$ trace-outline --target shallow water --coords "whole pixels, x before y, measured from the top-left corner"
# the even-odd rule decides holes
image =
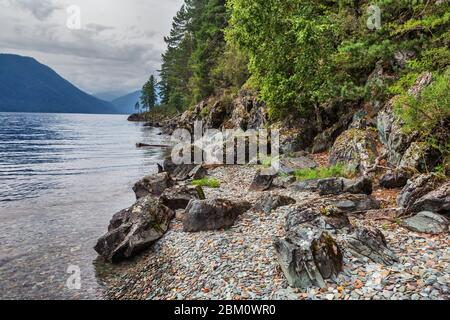
[[[101,286],[95,275],[93,263],[97,256],[93,248],[97,239],[105,232],[109,221],[114,213],[134,203],[134,195],[131,189],[133,183],[145,175],[156,171],[155,164],[163,159],[166,151],[158,148],[137,149],[134,145],[138,142],[158,144],[163,142],[158,130],[127,122],[125,116],[92,115],[40,114],[0,113],[0,299],[103,299]],[[80,269],[80,290],[67,285],[69,265]],[[78,283],[69,280],[69,284]]]

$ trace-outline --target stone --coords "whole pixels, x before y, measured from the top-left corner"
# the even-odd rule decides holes
[[[133,190],[135,193],[137,199],[145,197],[149,195],[160,196],[168,188],[172,187],[174,184],[168,173],[164,172],[165,173],[161,173],[148,176],[145,177],[139,181],[133,186]]]
[[[180,186],[176,186],[172,188],[166,189],[160,198],[163,204],[173,210],[186,209],[186,208],[191,200],[205,200],[205,195],[201,186],[187,186],[184,185]]]
[[[305,192],[307,191],[314,192],[319,192],[320,195],[337,195],[345,193],[360,194],[366,194],[370,195],[372,192],[372,180],[366,177],[362,177],[354,179],[349,179],[332,177],[332,178],[321,179],[313,180],[305,180],[292,185],[293,190]]]
[[[397,204],[405,209],[405,213],[409,213],[411,210],[414,203],[422,197],[426,195],[430,192],[437,188],[442,184],[443,178],[436,174],[425,174],[419,175],[409,180],[406,185],[399,194],[397,198]]]
[[[280,161],[280,172],[288,175],[292,175],[294,174],[296,170],[305,169],[313,169],[317,167],[317,163],[312,159],[308,157],[304,156],[299,156],[301,157],[283,157]]]
[[[174,170],[176,169],[178,165],[175,164],[170,157],[169,157],[165,159],[163,163],[163,168],[164,172],[166,172],[170,174],[173,174]]]
[[[410,168],[418,170],[420,172],[428,172],[438,165],[440,158],[439,152],[430,147],[426,142],[412,142],[408,148],[403,155],[399,165],[400,168]]]
[[[410,212],[414,213],[422,211],[430,211],[446,215],[450,214],[450,182],[448,182],[436,189],[428,193],[417,200],[410,206]]]
[[[287,213],[286,217],[285,230],[288,231],[294,230],[301,225],[305,225],[324,230],[333,232],[344,228],[351,229],[352,227],[349,219],[343,212],[332,206],[315,207],[311,208],[304,208],[300,206],[292,209]]]
[[[333,201],[330,203],[338,209],[346,213],[366,212],[370,210],[377,210],[381,208],[381,202],[373,197],[368,195],[362,194],[356,195],[348,195],[345,199]]]
[[[420,233],[432,234],[436,235],[437,234],[447,233],[449,230],[449,220],[442,216],[434,213],[433,212],[423,211],[412,217],[407,219],[403,220],[402,225],[409,230]]]
[[[201,165],[198,165],[195,167],[189,172],[188,177],[190,179],[197,180],[202,179],[206,177],[208,173],[206,169]]]
[[[396,170],[391,170],[385,173],[380,179],[380,186],[387,189],[403,188],[411,177],[412,173],[406,170],[398,169],[394,169]]]
[[[183,222],[183,230],[186,232],[195,232],[213,230],[217,230],[231,227],[235,223],[236,218],[251,208],[251,204],[245,201],[233,202],[228,200],[218,199],[213,199],[209,200],[195,200],[191,201],[186,209],[186,213]]]
[[[292,198],[286,196],[278,195],[272,195],[268,196],[262,196],[258,199],[256,204],[254,206],[255,211],[259,211],[263,212],[267,214],[276,209],[280,207],[286,206],[291,204],[295,204],[296,201]]]
[[[376,138],[375,134],[370,130],[350,129],[341,134],[336,140],[330,151],[329,165],[343,164],[349,167],[356,168],[362,173],[373,165],[377,157]]]
[[[373,228],[357,228],[347,239],[347,243],[348,247],[352,252],[357,254],[368,258],[374,262],[390,266],[399,261],[398,257],[387,247],[387,243],[385,238],[383,234],[380,230]]]
[[[113,216],[108,229],[108,233],[101,237],[98,241],[94,249],[108,261],[114,263],[131,258],[143,251],[147,249],[167,232],[170,222],[174,216],[174,212],[165,206],[157,199],[152,196],[148,196],[138,200],[134,205],[127,209],[121,211]]]
[[[301,227],[291,232],[284,239],[276,238],[274,242],[274,246],[279,264],[290,286],[304,290],[314,286],[325,288],[325,279],[334,279],[342,269],[343,263],[343,255],[338,245],[332,236],[328,233],[319,229]]]
[[[272,186],[274,179],[277,176],[274,174],[263,174],[263,172],[259,170],[256,174],[250,187],[250,191],[265,191],[269,190]]]
[[[176,167],[171,175],[174,180],[177,181],[185,181],[189,179],[191,179],[191,172],[195,174],[196,170],[195,170],[198,166],[194,164],[181,164]]]

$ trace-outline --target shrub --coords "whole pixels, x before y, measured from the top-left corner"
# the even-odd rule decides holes
[[[355,176],[355,171],[344,166],[340,164],[334,166],[322,168],[312,169],[301,169],[294,172],[296,178],[300,181],[304,180],[321,179],[333,177],[342,177],[349,178]]]
[[[212,178],[203,178],[205,179],[195,180],[192,181],[192,185],[204,187],[215,188],[219,188],[220,186],[220,181],[216,179]]]

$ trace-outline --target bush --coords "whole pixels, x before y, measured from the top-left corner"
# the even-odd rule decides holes
[[[205,179],[195,180],[192,181],[192,185],[197,186],[213,188],[219,188],[220,186],[220,181],[216,179],[212,178],[203,178]]]

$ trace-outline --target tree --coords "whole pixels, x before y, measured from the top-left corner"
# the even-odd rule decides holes
[[[138,102],[136,102],[135,107],[135,111],[136,109],[137,113],[140,113],[140,103]]]
[[[142,104],[146,109],[150,110],[155,107],[156,103],[156,83],[155,79],[153,75],[151,75],[149,80],[145,83],[142,89],[142,94],[140,99]]]

